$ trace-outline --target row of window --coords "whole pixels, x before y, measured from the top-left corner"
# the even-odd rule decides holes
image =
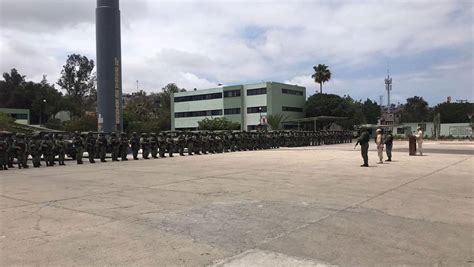
[[[265,106],[262,106],[258,107],[248,107],[247,109],[247,113],[256,113],[267,112],[267,107]]]
[[[210,110],[200,111],[182,112],[176,112],[175,115],[176,118],[192,117],[196,117],[215,116],[222,115],[222,110],[220,109],[216,109],[218,110]]]
[[[287,89],[282,89],[282,93],[285,94],[289,94],[302,96],[304,94],[302,93],[304,92],[295,90]]]
[[[282,111],[295,112],[303,112],[303,108],[292,107],[288,107],[284,106],[282,107]]]
[[[239,108],[231,108],[227,109],[224,109],[224,115],[230,115],[239,114],[241,113],[241,109]]]
[[[251,89],[247,90],[247,96],[258,95],[266,94],[266,88],[259,88],[257,89]]]
[[[225,98],[230,97],[240,97],[241,95],[241,90],[231,90],[227,91],[224,91],[224,96]]]
[[[174,100],[174,102],[181,102],[198,101],[205,100],[218,99],[222,98],[222,93],[213,93],[209,94],[193,95],[187,96],[175,97]]]

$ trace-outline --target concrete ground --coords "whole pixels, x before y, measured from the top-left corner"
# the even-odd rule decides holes
[[[422,265],[473,266],[474,258],[473,143],[425,142],[426,157],[408,157],[406,142],[396,142],[393,163],[380,165],[375,164],[376,153],[371,143],[370,168],[361,168],[360,150],[353,150],[353,144],[230,153],[214,155],[177,157],[164,159],[77,165],[70,161],[68,166],[0,172],[1,195],[0,200],[0,265],[89,266],[93,265],[214,266],[322,266],[330,265],[353,266]]]

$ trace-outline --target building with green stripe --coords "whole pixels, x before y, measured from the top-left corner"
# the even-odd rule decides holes
[[[304,108],[306,97],[306,88],[304,87],[274,82],[265,82],[253,84],[226,86],[215,88],[175,93],[171,100],[171,104],[172,130],[192,130],[197,129],[199,121],[208,118],[225,117],[231,121],[240,123],[242,130],[254,130],[260,123],[261,119],[272,114],[281,114],[285,115],[287,119],[296,119],[304,117]]]

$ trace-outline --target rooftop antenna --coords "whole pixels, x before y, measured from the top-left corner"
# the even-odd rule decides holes
[[[387,69],[387,78],[385,78],[385,89],[387,92],[387,108],[389,114],[391,110],[390,97],[390,92],[392,89],[392,78],[390,78],[389,69]]]
[[[379,102],[381,109],[383,107],[382,104],[383,99],[383,95],[380,95],[379,97],[380,101],[379,99],[380,102]]]

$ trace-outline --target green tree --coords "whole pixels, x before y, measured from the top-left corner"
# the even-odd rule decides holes
[[[473,114],[474,112],[474,103],[441,103],[434,107],[435,113],[441,114],[441,123],[466,123],[470,122],[468,115]]]
[[[287,118],[287,116],[281,113],[276,113],[278,114],[272,114],[267,116],[267,120],[268,124],[272,130],[278,130],[282,129],[282,124]]]
[[[352,126],[366,123],[365,117],[362,111],[362,105],[360,102],[356,102],[349,96],[342,97],[334,94],[316,94],[308,98],[305,105],[306,117],[327,116],[331,116],[344,117],[348,119],[336,122],[346,128],[352,128]],[[328,126],[329,122],[318,123],[318,128]]]
[[[401,122],[413,122],[430,121],[432,118],[432,111],[429,107],[427,102],[422,98],[424,97],[415,96],[407,99],[407,103],[403,107],[401,114]]]
[[[233,122],[223,117],[217,117],[219,118],[214,118],[212,119],[206,118],[198,122],[198,128],[201,130],[212,130],[210,131],[217,130],[239,130],[240,128],[240,124],[236,122]]]
[[[380,119],[381,113],[381,109],[377,102],[367,99],[366,101],[362,103],[362,111],[365,117],[367,123],[372,124],[377,124],[378,120],[379,117]]]
[[[65,122],[64,129],[66,131],[71,132],[80,131],[78,132],[89,131],[97,131],[97,116],[91,115],[85,115],[80,117],[72,119],[71,121]]]
[[[85,103],[90,94],[94,93],[95,83],[95,74],[92,73],[95,65],[93,60],[89,60],[87,57],[77,54],[68,55],[68,58],[61,72],[61,76],[58,80],[56,84],[66,91],[66,95],[76,104],[71,111],[76,117],[82,115],[86,108]]]
[[[12,127],[13,123],[14,125],[14,120],[10,115],[0,112],[0,131],[10,131]]]
[[[57,91],[54,87],[47,82],[46,76],[44,76],[42,81],[39,83],[25,80],[25,76],[21,75],[16,69],[12,69],[9,73],[4,73],[3,76],[4,80],[0,81],[0,98],[2,102],[1,107],[29,109],[30,111],[30,122],[33,124],[38,124],[41,116],[43,122],[62,109],[62,101],[63,97],[61,93]]]
[[[318,82],[320,86],[320,94],[322,94],[322,87],[324,83],[329,81],[331,79],[331,75],[332,75],[328,67],[329,66],[327,66],[323,64],[318,64],[318,65],[313,67],[314,71],[314,74],[311,76],[317,84]]]

